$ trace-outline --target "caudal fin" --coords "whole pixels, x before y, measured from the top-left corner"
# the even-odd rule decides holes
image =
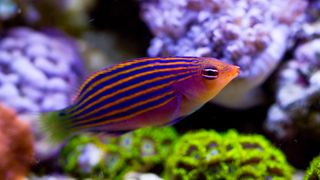
[[[40,122],[41,128],[48,136],[49,140],[54,143],[60,143],[67,139],[68,137],[72,135],[73,132],[68,128],[67,118],[64,117],[59,115],[59,111],[54,111],[56,112],[43,113],[40,118]]]

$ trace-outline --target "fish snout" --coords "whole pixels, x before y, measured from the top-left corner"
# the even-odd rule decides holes
[[[233,65],[229,64],[226,64],[223,69],[225,75],[227,75],[229,77],[234,78],[238,76],[240,72],[240,67],[238,66]]]

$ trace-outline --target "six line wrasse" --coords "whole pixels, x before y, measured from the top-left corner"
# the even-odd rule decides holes
[[[135,59],[117,64],[99,71],[90,76],[81,86],[73,104],[61,110],[52,112],[44,113],[41,118],[43,126],[54,141],[60,141],[73,134],[84,132],[111,134],[119,134],[143,127],[169,125],[177,122],[198,109],[211,99],[233,79],[239,74],[239,67],[224,63],[216,59],[207,57],[158,57],[156,58],[143,58]]]

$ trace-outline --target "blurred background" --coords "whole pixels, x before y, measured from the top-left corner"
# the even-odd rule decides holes
[[[131,148],[140,148],[143,139],[140,131],[115,140],[104,139],[88,136],[75,137],[61,146],[52,146],[46,140],[39,128],[38,118],[33,115],[37,112],[46,112],[60,109],[72,104],[72,98],[82,82],[92,73],[105,67],[137,57],[180,56],[195,56],[214,57],[222,61],[237,65],[242,69],[240,75],[215,98],[187,118],[174,125],[170,137],[173,142],[188,132],[204,129],[222,134],[230,130],[236,131],[235,136],[259,134],[276,149],[280,150],[287,162],[277,171],[287,171],[283,166],[289,166],[293,168],[291,175],[280,177],[284,179],[293,178],[302,179],[303,173],[320,151],[320,0],[121,0],[0,0],[0,120],[4,122],[0,128],[0,155],[9,159],[0,166],[0,179],[17,179],[24,177],[31,179],[51,178],[64,179],[73,178],[77,179],[90,178],[106,179],[155,178],[156,176],[137,174],[125,175],[129,172],[154,173],[158,178],[173,179],[180,179],[166,172],[165,167],[182,168],[166,162],[167,154],[157,156],[157,163],[143,159],[141,154],[109,156],[104,154],[117,152],[122,141],[127,139],[137,142]],[[204,176],[184,175],[186,179],[212,179],[226,178],[213,176],[214,170]],[[108,171],[104,171],[103,159],[110,164],[117,160],[117,164]],[[162,137],[158,134],[153,136],[148,131],[147,136],[156,142]],[[274,176],[258,175],[253,177],[265,179]],[[310,171],[310,179],[320,175]],[[220,138],[235,137],[230,135],[216,135]],[[230,179],[246,179],[239,176]],[[309,168],[317,172],[317,168]]]

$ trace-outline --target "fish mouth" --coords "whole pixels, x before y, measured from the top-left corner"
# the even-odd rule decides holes
[[[226,70],[224,71],[228,73],[230,77],[234,78],[238,76],[240,72],[240,67],[238,66],[232,65],[228,65],[226,69],[224,69]]]
[[[240,72],[240,67],[238,66],[233,66],[235,76],[238,76]]]

